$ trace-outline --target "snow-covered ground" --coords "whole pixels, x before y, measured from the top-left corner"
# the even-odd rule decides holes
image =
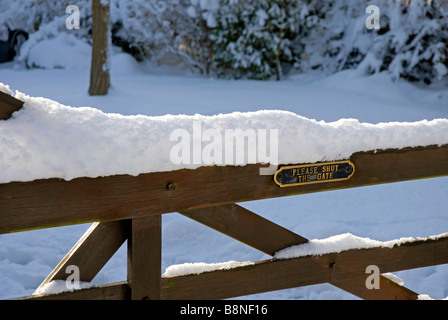
[[[353,71],[345,71],[329,77],[322,77],[318,74],[297,75],[280,82],[235,81],[210,78],[187,74],[175,68],[140,66],[125,54],[116,53],[112,60],[112,89],[106,97],[91,97],[87,95],[89,71],[83,64],[72,61],[70,69],[35,70],[22,70],[9,63],[0,65],[0,81],[19,91],[35,97],[45,97],[73,107],[91,106],[108,113],[156,115],[175,114],[195,114],[212,115],[237,111],[254,111],[267,109],[286,110],[308,118],[329,122],[345,118],[354,118],[369,123],[414,121],[448,118],[448,90],[444,86],[436,84],[429,88],[420,88],[404,82],[391,82],[386,75],[364,77]],[[320,239],[346,233],[381,241],[386,241],[403,237],[425,237],[448,232],[447,199],[448,177],[423,180],[242,203],[243,206],[309,239]],[[91,224],[86,224],[18,233],[0,235],[0,298],[4,299],[31,294]],[[215,263],[230,261],[255,261],[268,258],[266,255],[175,213],[163,215],[163,242],[162,273],[171,265],[196,262]],[[448,297],[448,265],[394,273],[411,289],[436,299]],[[327,284],[241,297],[253,299],[356,299],[356,297]],[[124,245],[95,278],[95,284],[126,280],[126,246]],[[43,60],[36,51],[36,61]]]

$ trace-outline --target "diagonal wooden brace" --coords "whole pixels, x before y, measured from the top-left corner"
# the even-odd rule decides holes
[[[38,290],[53,280],[66,280],[70,273],[66,272],[68,266],[74,265],[79,268],[80,281],[90,282],[125,241],[128,240],[128,284],[129,290],[127,290],[128,298],[139,300],[146,299],[160,299],[161,267],[161,215],[134,219],[109,222],[97,222],[92,225],[38,288]]]
[[[38,288],[39,289],[52,280],[66,280],[69,275],[66,271],[68,266],[73,265],[79,268],[80,281],[87,282],[91,282],[96,275],[126,240],[127,236],[126,230],[127,221],[123,220],[122,221],[106,222],[95,222],[86,232],[42,283]]]

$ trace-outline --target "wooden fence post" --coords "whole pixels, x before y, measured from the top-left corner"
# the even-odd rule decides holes
[[[161,294],[161,215],[155,215],[141,218],[137,218],[130,220],[130,230],[128,238],[128,285],[130,286],[131,300],[160,300]]]

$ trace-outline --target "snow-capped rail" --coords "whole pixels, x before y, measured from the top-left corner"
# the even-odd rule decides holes
[[[0,234],[35,229],[90,222],[95,222],[92,226],[41,285],[40,290],[58,280],[66,280],[66,266],[75,265],[81,269],[81,281],[90,282],[123,243],[128,239],[128,278],[125,282],[56,294],[46,293],[26,298],[53,299],[220,299],[281,289],[327,282],[363,298],[378,299],[417,299],[417,294],[382,276],[380,290],[369,290],[364,286],[366,265],[376,265],[384,272],[388,272],[448,263],[448,236],[444,235],[435,238],[417,239],[390,247],[354,248],[341,252],[262,261],[236,266],[227,270],[217,270],[194,274],[161,277],[161,214],[178,212],[209,227],[219,231],[272,256],[278,251],[291,246],[305,244],[308,240],[236,204],[245,201],[287,196],[448,175],[448,145],[431,145],[418,147],[355,152],[346,161],[353,169],[347,171],[349,179],[323,179],[318,183],[300,183],[281,188],[274,180],[274,175],[259,175],[262,165],[254,164],[242,166],[214,166],[130,175],[117,175],[94,178],[80,177],[67,181],[56,178],[0,184]],[[328,168],[299,164],[292,169],[318,174],[337,171],[338,167],[325,163]],[[20,102],[5,98],[13,105],[20,106]],[[11,116],[9,112],[0,114],[3,120]]]

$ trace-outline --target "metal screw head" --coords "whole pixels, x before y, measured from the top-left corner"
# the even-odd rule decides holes
[[[176,187],[174,183],[173,182],[169,182],[166,186],[166,189],[170,191],[174,190]]]

